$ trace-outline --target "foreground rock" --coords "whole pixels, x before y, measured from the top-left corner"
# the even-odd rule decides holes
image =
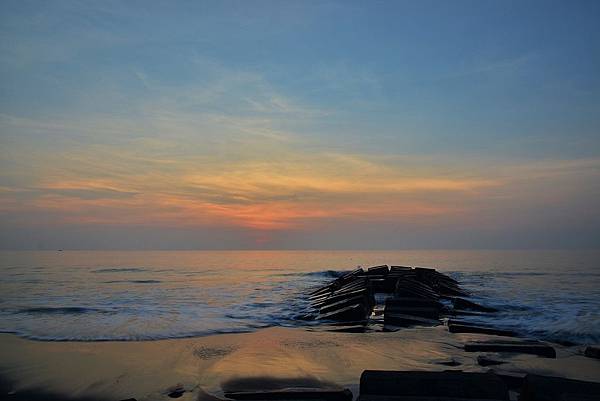
[[[493,373],[471,373],[456,371],[434,372],[410,371],[376,371],[368,370],[363,372],[360,379],[360,401],[376,401],[385,399],[412,400],[464,400],[509,400],[508,388],[505,383]]]
[[[573,400],[578,400],[582,401],[589,400],[600,400],[600,383],[589,382],[556,377],[528,374],[525,378],[520,394],[519,401],[545,401],[562,400],[566,401]]]
[[[237,400],[312,400],[337,401],[352,401],[352,393],[347,389],[308,388],[289,388],[269,390],[240,391],[232,392],[225,392],[225,396],[230,399]]]
[[[600,347],[593,346],[589,346],[585,348],[584,354],[585,356],[591,358],[600,359]]]

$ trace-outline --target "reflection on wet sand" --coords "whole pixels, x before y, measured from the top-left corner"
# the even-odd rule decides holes
[[[450,334],[445,327],[407,329],[392,333],[345,333],[282,328],[271,328],[243,334],[227,334],[185,339],[137,342],[39,342],[26,340],[7,334],[0,336],[0,366],[2,375],[14,387],[9,390],[17,395],[28,389],[40,389],[67,397],[98,397],[102,399],[120,400],[133,397],[139,400],[170,400],[168,394],[177,388],[184,389],[180,399],[191,400],[209,396],[223,397],[229,386],[241,383],[259,382],[267,378],[273,382],[302,378],[309,380],[349,388],[356,395],[361,372],[368,369],[440,371],[450,369],[459,369],[465,371],[484,371],[488,369],[477,364],[478,353],[466,353],[462,350],[464,342],[498,337],[476,334]],[[578,347],[567,348],[556,345],[557,359],[541,358],[529,355],[501,355],[503,372],[532,372],[600,382],[600,367],[597,360],[578,355]]]

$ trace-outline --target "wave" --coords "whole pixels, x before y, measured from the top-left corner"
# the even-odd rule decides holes
[[[1,334],[13,334],[19,337],[31,340],[51,342],[110,342],[151,341],[177,339],[193,338],[219,334],[230,334],[249,333],[268,326],[245,327],[228,329],[220,329],[193,331],[185,333],[158,334],[152,335],[124,335],[88,337],[89,336],[52,336],[46,335],[30,334],[19,331],[4,331],[0,330]]]
[[[147,270],[143,268],[103,268],[101,269],[97,269],[92,271],[92,273],[111,273],[126,272],[124,273],[131,272],[143,272]]]
[[[36,292],[22,299],[2,299],[0,332],[5,330],[27,338],[50,341],[136,341],[191,337],[220,333],[245,332],[271,326],[300,327],[306,328],[319,325],[319,321],[305,320],[310,310],[306,294],[316,287],[331,281],[348,271],[333,270],[282,272],[278,270],[243,270],[241,280],[229,280],[229,274],[219,281],[219,269],[194,270],[154,269],[148,263],[146,267],[96,267],[86,271],[105,275],[74,276],[70,274],[61,281],[61,277],[53,276],[40,282],[39,272],[1,285],[21,285],[27,279],[36,286],[22,287],[37,291],[43,284],[47,286],[45,299]],[[465,316],[463,320],[518,332],[520,335],[558,342],[600,343],[600,320],[597,313],[599,295],[590,278],[598,273],[561,272],[465,271],[444,271],[462,283],[473,295],[473,301],[501,310],[487,317]],[[164,271],[173,271],[173,274],[159,274]],[[47,304],[59,306],[40,307]]]
[[[287,273],[282,273],[278,276],[286,276],[307,277],[318,277],[335,278],[339,277],[347,271],[329,270],[322,271],[311,272]]]
[[[99,313],[114,313],[116,312],[104,309],[85,307],[33,307],[21,309],[13,313],[22,314],[76,314]]]

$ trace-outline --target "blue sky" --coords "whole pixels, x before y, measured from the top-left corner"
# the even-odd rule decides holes
[[[0,7],[0,248],[235,248],[596,247],[600,218],[596,205],[600,199],[600,27],[600,5],[595,1],[322,2],[50,2],[4,1]]]

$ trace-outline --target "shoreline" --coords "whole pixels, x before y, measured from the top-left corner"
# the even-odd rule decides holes
[[[139,401],[167,400],[169,391],[178,385],[185,390],[180,400],[197,400],[223,396],[223,388],[228,382],[241,379],[264,380],[306,380],[349,388],[356,396],[361,372],[368,369],[391,370],[425,370],[429,371],[460,370],[471,372],[499,371],[513,373],[534,373],[589,381],[600,382],[600,361],[582,356],[582,346],[565,346],[554,344],[557,354],[556,359],[521,354],[465,352],[462,347],[465,342],[475,340],[500,339],[501,337],[479,334],[451,334],[444,326],[408,328],[393,332],[347,333],[296,328],[271,327],[247,333],[217,334],[199,337],[145,341],[65,341],[55,342],[24,339],[13,334],[0,334],[0,375],[12,399],[17,400],[20,394],[57,394],[64,398],[110,400],[134,398]],[[477,362],[477,355],[486,355],[506,362],[498,366],[482,367]]]

